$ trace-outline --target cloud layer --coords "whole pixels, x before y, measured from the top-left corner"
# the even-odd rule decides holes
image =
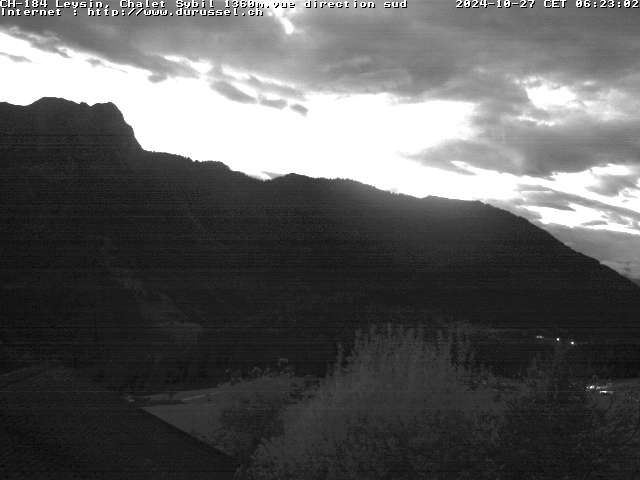
[[[637,165],[640,151],[636,133],[640,124],[635,96],[640,76],[640,32],[633,12],[627,9],[578,9],[569,4],[566,9],[549,9],[537,4],[533,9],[456,9],[451,1],[439,0],[430,2],[410,1],[407,9],[377,9],[306,9],[301,1],[288,17],[296,29],[288,36],[278,17],[215,19],[198,17],[114,18],[65,15],[55,22],[45,17],[0,17],[0,26],[40,48],[65,56],[68,48],[82,50],[109,61],[148,70],[152,82],[173,76],[195,77],[199,75],[188,63],[175,58],[207,61],[250,74],[243,82],[268,99],[261,104],[279,108],[278,99],[304,100],[304,92],[323,91],[342,93],[389,92],[408,102],[434,98],[473,102],[476,106],[475,124],[483,141],[447,146],[447,150],[423,156],[421,160],[445,165],[441,155],[453,152],[455,159],[480,167],[522,174],[545,176],[557,171],[576,171],[609,163]],[[538,82],[550,82],[573,90],[578,102],[568,114],[541,109],[532,103],[526,91]],[[238,102],[258,102],[257,98],[213,72],[212,89]],[[610,119],[588,106],[602,104],[614,93],[620,106]],[[283,83],[268,82],[259,78],[273,78]],[[615,192],[603,186],[602,193]]]

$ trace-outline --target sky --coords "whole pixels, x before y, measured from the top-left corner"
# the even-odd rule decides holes
[[[77,16],[67,9],[58,17],[0,16],[0,101],[26,105],[46,95],[90,103],[113,102],[120,108],[144,149],[181,154],[201,161],[216,160],[264,180],[291,172],[312,176],[351,178],[383,189],[422,197],[430,195],[484,201],[530,219],[569,245],[632,277],[640,278],[640,48],[639,8],[578,8],[570,1],[565,8],[546,8],[540,0],[531,8],[456,8],[456,0],[407,0],[405,8],[387,8],[378,0],[375,8],[306,8],[303,1],[294,1],[295,8],[264,7],[264,16],[197,17],[89,16],[80,8]],[[176,0],[167,0],[167,8],[174,13]]]

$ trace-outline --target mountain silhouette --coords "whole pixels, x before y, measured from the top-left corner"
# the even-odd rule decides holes
[[[25,355],[67,355],[72,362],[95,360],[118,363],[122,375],[154,376],[167,359],[177,359],[169,376],[197,375],[213,365],[269,361],[281,355],[300,365],[324,364],[333,358],[335,343],[369,322],[414,320],[429,316],[463,319],[493,327],[557,331],[576,338],[636,336],[640,288],[604,265],[571,249],[525,219],[486,204],[433,197],[419,198],[385,192],[350,180],[313,179],[291,173],[266,182],[233,171],[219,162],[196,162],[181,156],[144,151],[114,104],[85,105],[47,97],[26,107],[0,103],[0,299],[2,303],[0,341]]]

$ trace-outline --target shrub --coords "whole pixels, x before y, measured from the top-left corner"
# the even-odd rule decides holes
[[[222,385],[218,388],[220,394],[224,393],[235,399],[233,405],[222,410],[219,421],[219,427],[213,435],[214,443],[227,453],[235,457],[242,463],[246,462],[261,440],[282,433],[282,422],[280,418],[280,413],[286,406],[299,399],[304,386],[303,379],[293,376],[291,372],[287,370],[279,372],[261,371],[255,370],[253,378],[236,380]]]
[[[289,479],[319,480],[464,479],[608,479],[639,478],[640,421],[638,400],[617,394],[609,399],[585,391],[585,382],[571,375],[563,352],[559,350],[554,357],[541,360],[543,368],[533,367],[526,378],[518,382],[496,379],[474,366],[465,329],[457,330],[446,336],[425,337],[423,331],[389,326],[383,331],[372,329],[367,335],[358,335],[351,355],[345,359],[339,354],[334,372],[303,400],[269,412],[268,418],[277,418],[277,427],[261,428],[252,438],[263,437],[247,468],[238,472],[238,477],[254,480]]]
[[[585,382],[571,376],[563,351],[558,351],[552,363],[547,369],[530,371],[524,392],[508,401],[499,435],[500,439],[495,455],[496,463],[500,465],[500,479],[540,479],[635,478],[632,473],[638,468],[637,453],[637,401],[617,395],[606,399],[596,393],[586,393]]]
[[[358,335],[351,355],[345,361],[339,356],[334,373],[325,380],[308,400],[289,406],[283,415],[283,435],[262,442],[253,457],[252,466],[243,474],[249,479],[409,479],[425,477],[443,479],[483,478],[478,472],[486,472],[489,479],[494,468],[489,456],[497,429],[496,419],[502,405],[495,398],[495,392],[487,385],[488,377],[464,367],[470,363],[468,346],[460,335],[427,340],[421,330],[387,327],[386,331],[371,330],[367,335]]]

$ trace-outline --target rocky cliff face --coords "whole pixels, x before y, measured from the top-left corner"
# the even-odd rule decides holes
[[[2,342],[123,358],[140,365],[150,358],[197,355],[200,363],[250,362],[284,356],[302,364],[330,362],[336,342],[367,322],[413,321],[437,314],[496,326],[525,329],[555,329],[579,338],[597,335],[622,336],[636,334],[640,300],[639,287],[596,261],[574,251],[522,218],[484,204],[429,197],[422,199],[388,193],[352,181],[313,179],[292,174],[264,183],[212,162],[197,163],[183,157],[142,151],[119,111],[111,104],[90,106],[54,99],[43,99],[26,108],[0,104],[0,291]]]
[[[107,149],[111,155],[118,150],[129,152],[141,149],[131,128],[126,124],[121,113],[114,104],[108,103],[90,106],[86,104],[77,104],[66,100],[54,98],[43,98],[25,107],[0,102],[0,155],[18,155],[26,150],[50,151],[55,150],[69,153],[75,149],[81,149],[86,151]]]

